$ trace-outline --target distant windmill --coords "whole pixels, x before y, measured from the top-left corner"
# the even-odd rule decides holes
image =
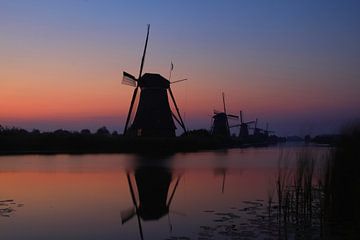
[[[248,138],[249,136],[249,125],[255,123],[255,121],[251,121],[245,122],[243,120],[243,113],[244,112],[240,111],[240,124],[237,124],[229,127],[240,127],[239,136],[239,138],[244,139]]]
[[[174,137],[176,128],[174,121],[174,119],[180,126],[186,133],[186,128],[181,116],[173,94],[170,87],[171,82],[159,74],[153,73],[148,73],[142,74],[144,64],[148,41],[150,26],[148,24],[146,39],[140,69],[139,75],[137,79],[129,73],[125,72],[123,74],[123,84],[135,87],[131,101],[124,130],[124,135],[155,137]],[[132,115],[135,101],[139,87],[140,89],[140,98],[132,125],[129,127],[130,120]],[[177,114],[172,113],[169,103],[167,92],[169,92],[172,101]],[[184,80],[179,80],[172,83],[178,82]]]
[[[211,134],[217,136],[230,137],[230,128],[229,124],[228,119],[238,119],[238,116],[230,114],[227,114],[226,108],[225,97],[224,93],[222,93],[223,107],[223,112],[222,112],[215,110],[214,111],[214,115],[212,116],[213,122],[212,120]]]
[[[256,136],[262,136],[262,129],[258,128],[258,120],[256,117],[255,123],[253,135]]]
[[[266,129],[264,131],[265,136],[268,137],[270,137],[268,136],[272,133],[274,133],[274,131],[270,131],[269,128],[269,123],[266,123]]]
[[[127,174],[127,179],[133,205],[133,207],[121,212],[122,225],[124,224],[135,216],[136,216],[139,228],[140,238],[144,240],[142,228],[142,221],[150,221],[157,220],[167,215],[169,216],[170,208],[178,186],[181,179],[181,175],[178,176],[170,194],[169,193],[171,183],[173,179],[170,170],[154,167],[140,168],[136,170],[134,175],[137,189],[139,202],[137,200],[134,186],[133,186],[129,171]],[[170,230],[173,229],[169,219]]]
[[[249,124],[253,124],[256,122],[254,121],[244,122],[243,119],[243,113],[244,112],[240,111],[240,126],[239,137],[242,138],[247,138],[249,135],[249,127],[248,129]]]

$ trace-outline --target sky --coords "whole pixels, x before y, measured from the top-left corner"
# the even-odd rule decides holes
[[[122,133],[133,90],[132,86],[121,85],[122,72],[126,71],[134,75],[138,74],[146,33],[146,25],[151,24],[149,43],[143,72],[157,72],[168,78],[171,60],[174,64],[172,80],[188,78],[188,80],[171,86],[188,129],[210,128],[211,118],[214,109],[222,110],[221,93],[225,93],[228,113],[238,114],[243,109],[245,120],[259,119],[259,127],[265,127],[266,121],[278,135],[294,135],[334,133],[347,123],[360,118],[360,2],[355,0],[316,0],[289,1],[281,0],[170,1],[60,0],[0,0],[0,124],[31,129],[36,128],[44,131],[59,129],[79,130],[85,128],[95,129],[104,126]]]

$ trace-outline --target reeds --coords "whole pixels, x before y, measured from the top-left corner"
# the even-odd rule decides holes
[[[290,157],[289,153],[285,154],[282,150],[279,155],[278,168],[276,179],[276,185],[278,205],[278,212],[277,216],[279,228],[279,237],[282,238],[287,239],[289,234],[288,231],[291,227],[296,230],[294,234],[299,235],[297,234],[305,235],[310,232],[311,229],[315,222],[319,222],[319,215],[314,216],[314,212],[318,213],[320,210],[321,194],[318,194],[319,186],[315,186],[314,176],[316,160],[317,157],[310,149],[306,148],[297,153],[295,168],[289,168]]]

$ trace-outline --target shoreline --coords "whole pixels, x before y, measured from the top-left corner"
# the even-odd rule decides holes
[[[102,137],[94,139],[71,139],[71,138],[52,140],[33,142],[12,141],[10,145],[5,146],[0,143],[0,156],[19,155],[45,155],[68,154],[80,155],[87,154],[117,154],[124,153],[147,154],[165,154],[187,152],[194,152],[212,150],[238,148],[261,147],[265,147],[277,144],[277,142],[259,142],[247,143],[234,139],[202,138],[185,137],[167,138],[148,138]]]

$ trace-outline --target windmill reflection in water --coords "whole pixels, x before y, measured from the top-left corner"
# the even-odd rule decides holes
[[[121,212],[122,224],[124,224],[134,217],[136,216],[138,224],[141,239],[144,239],[142,228],[142,221],[156,221],[167,215],[168,216],[170,231],[173,229],[170,220],[170,208],[182,175],[180,174],[176,177],[174,177],[170,169],[161,167],[139,167],[133,173],[136,184],[133,184],[131,173],[127,171],[126,175],[133,206],[133,207]]]

